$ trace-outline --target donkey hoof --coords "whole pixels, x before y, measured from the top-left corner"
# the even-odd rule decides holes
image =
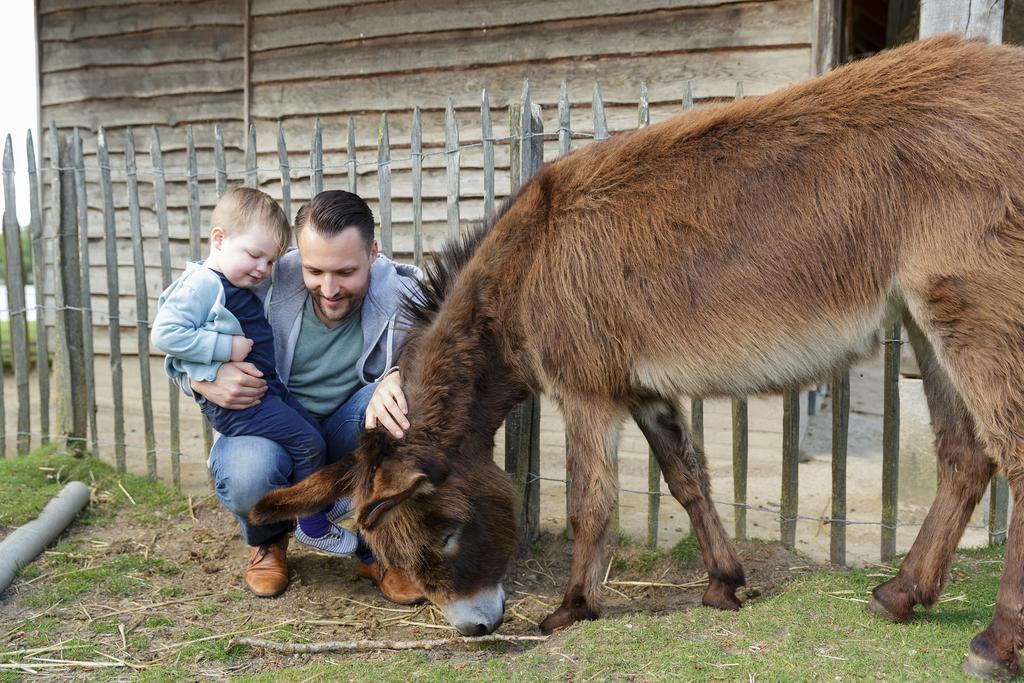
[[[549,635],[555,631],[566,628],[578,621],[583,620],[594,620],[598,618],[598,613],[594,611],[584,608],[573,609],[562,606],[543,620],[540,624],[540,629],[543,634]]]
[[[873,589],[871,601],[865,606],[867,612],[878,617],[899,623],[908,622],[913,617],[915,604],[910,592],[904,589],[898,577],[881,584]]]
[[[1004,681],[1014,679],[1017,673],[1001,660],[993,660],[976,653],[972,649],[969,653],[961,668],[965,674],[984,680]]]
[[[865,606],[865,611],[872,615],[892,622],[901,623],[908,621],[911,615],[899,616],[890,611],[883,603],[873,596],[869,602]]]
[[[702,605],[726,611],[736,611],[740,609],[741,603],[735,594],[736,588],[721,581],[711,581],[702,598]]]

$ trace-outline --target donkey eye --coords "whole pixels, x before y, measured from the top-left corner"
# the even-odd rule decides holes
[[[446,552],[450,552],[456,548],[457,542],[457,538],[455,533],[452,533],[445,536],[442,542],[442,551]]]

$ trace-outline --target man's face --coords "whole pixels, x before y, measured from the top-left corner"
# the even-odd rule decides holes
[[[311,226],[307,226],[298,233],[297,240],[305,286],[310,293],[317,317],[328,327],[335,327],[350,313],[358,309],[369,288],[370,276],[370,267],[377,255],[377,245],[375,240],[368,251],[357,228],[350,226],[337,235],[329,238],[321,235]]]

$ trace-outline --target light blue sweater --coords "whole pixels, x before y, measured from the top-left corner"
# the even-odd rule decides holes
[[[158,312],[153,324],[151,340],[155,347],[166,354],[165,370],[170,378],[177,379],[183,372],[190,380],[211,381],[215,379],[219,366],[230,359],[233,336],[243,334],[239,320],[225,307],[225,292],[219,275],[199,262],[189,262],[184,273],[161,294],[158,303]]]

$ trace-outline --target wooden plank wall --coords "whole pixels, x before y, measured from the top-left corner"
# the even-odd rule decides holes
[[[279,198],[282,194],[278,161],[278,124],[282,123],[292,174],[292,212],[310,196],[309,155],[315,118],[322,120],[325,188],[347,187],[347,121],[351,117],[356,131],[358,188],[377,213],[376,134],[382,113],[389,112],[395,253],[411,257],[413,212],[410,142],[413,107],[422,107],[424,251],[435,249],[447,234],[446,175],[444,149],[444,112],[451,95],[463,145],[476,145],[463,150],[460,211],[464,223],[483,216],[483,152],[480,128],[481,90],[489,90],[495,138],[507,136],[507,105],[518,98],[527,77],[550,136],[545,158],[556,156],[560,81],[567,80],[575,132],[592,133],[591,103],[595,79],[600,81],[611,131],[635,127],[641,82],[647,81],[652,123],[680,110],[688,79],[698,102],[732,97],[739,79],[747,96],[767,93],[810,74],[811,0],[768,0],[720,4],[707,0],[597,0],[585,4],[568,0],[397,0],[387,3],[353,0],[38,0],[42,121],[55,120],[61,133],[81,127],[87,168],[96,166],[96,131],[106,127],[117,212],[118,253],[122,264],[132,263],[124,166],[125,126],[133,126],[140,149],[147,149],[153,125],[159,130],[166,170],[171,263],[177,272],[188,255],[186,126],[193,126],[197,146],[203,221],[215,203],[214,123],[223,124],[229,182],[243,182],[246,119],[256,127],[260,187]],[[106,284],[99,172],[88,170],[88,189],[92,304],[105,311]],[[159,253],[149,159],[143,153],[138,160],[143,237],[147,252]],[[120,267],[123,324],[136,319],[131,266]],[[508,194],[508,147],[497,144],[497,197]],[[149,259],[147,285],[154,304],[161,284],[157,258]],[[97,353],[107,353],[105,333],[96,330]],[[135,353],[134,334],[122,336],[125,353]]]

